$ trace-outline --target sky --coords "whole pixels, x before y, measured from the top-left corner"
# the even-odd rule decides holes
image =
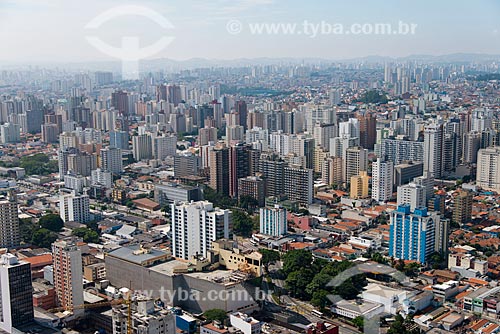
[[[111,47],[121,47],[124,36],[130,36],[138,40],[141,48],[153,45],[164,37],[170,38],[169,44],[154,52],[146,52],[140,57],[182,60],[193,58],[222,59],[255,58],[263,57],[278,58],[286,57],[301,58],[347,59],[374,55],[396,57],[419,54],[439,55],[457,53],[500,54],[500,0],[422,0],[416,1],[394,0],[216,0],[152,0],[130,1],[102,0],[0,0],[0,63],[80,62],[107,61],[116,59],[87,41],[87,36],[95,37]],[[415,25],[414,34],[398,35],[351,33],[352,24],[365,25],[368,30],[376,24],[391,24],[391,28],[399,28],[399,22]],[[293,32],[256,33],[251,31],[258,24],[282,24],[295,25]],[[141,10],[123,10],[124,6],[138,6],[153,13],[169,24],[163,26],[149,17],[138,15]],[[104,13],[121,12],[125,14],[111,17],[96,28],[89,28],[88,23]],[[336,34],[328,33],[328,26],[336,28]],[[313,25],[318,30],[312,37]],[[304,21],[311,25],[305,30]]]

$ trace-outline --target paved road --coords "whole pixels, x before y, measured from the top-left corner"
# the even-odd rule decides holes
[[[281,300],[287,305],[287,308],[302,315],[310,321],[310,322],[315,323],[322,320],[326,320],[338,326],[339,326],[339,334],[357,334],[361,333],[357,328],[344,323],[337,319],[324,317],[320,318],[321,317],[316,316],[311,313],[314,308],[312,305],[290,297],[290,296],[285,295],[281,296]]]

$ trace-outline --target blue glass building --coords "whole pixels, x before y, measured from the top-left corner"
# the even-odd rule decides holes
[[[390,232],[389,255],[397,259],[410,260],[414,260],[422,263],[426,263],[430,256],[436,249],[436,227],[439,222],[439,214],[434,212],[429,214],[425,207],[415,209],[414,212],[410,212],[410,204],[403,204],[390,214]]]

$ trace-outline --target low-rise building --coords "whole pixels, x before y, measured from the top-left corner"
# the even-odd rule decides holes
[[[169,310],[158,307],[156,307],[153,300],[139,300],[132,305],[134,310],[131,314],[132,319],[131,323],[133,327],[130,332],[145,334],[168,334],[175,333],[175,317]],[[128,305],[122,305],[113,308],[112,320],[113,322],[113,334],[123,334],[128,333]]]
[[[104,263],[96,263],[94,264],[88,265],[84,267],[84,278],[90,281],[97,281],[102,280],[106,278],[106,274],[105,265]]]
[[[244,334],[260,334],[261,332],[262,323],[254,318],[251,317],[243,313],[239,312],[234,313],[230,314],[230,322],[232,326],[240,330]]]
[[[331,309],[332,313],[351,319],[359,317],[371,318],[375,315],[382,313],[384,310],[384,305],[380,303],[370,302],[371,301],[349,300],[340,300],[332,305]]]

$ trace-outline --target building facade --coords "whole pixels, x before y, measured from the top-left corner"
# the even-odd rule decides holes
[[[436,235],[436,227],[439,221],[439,215],[435,213],[428,213],[426,208],[416,208],[412,213],[408,204],[398,205],[398,209],[390,213],[390,229],[389,256],[399,259],[408,260],[414,260],[423,263],[427,263],[431,254],[435,251],[436,245],[435,239]]]
[[[260,233],[265,235],[278,236],[287,235],[287,212],[285,208],[276,205],[272,208],[268,207],[260,208]]]
[[[201,255],[206,257],[212,241],[223,238],[230,238],[232,233],[232,225],[231,212],[228,210],[223,210],[218,208],[214,208],[212,202],[204,201],[193,202],[175,203],[171,204],[172,238],[172,251],[174,256],[188,260],[194,256]]]

